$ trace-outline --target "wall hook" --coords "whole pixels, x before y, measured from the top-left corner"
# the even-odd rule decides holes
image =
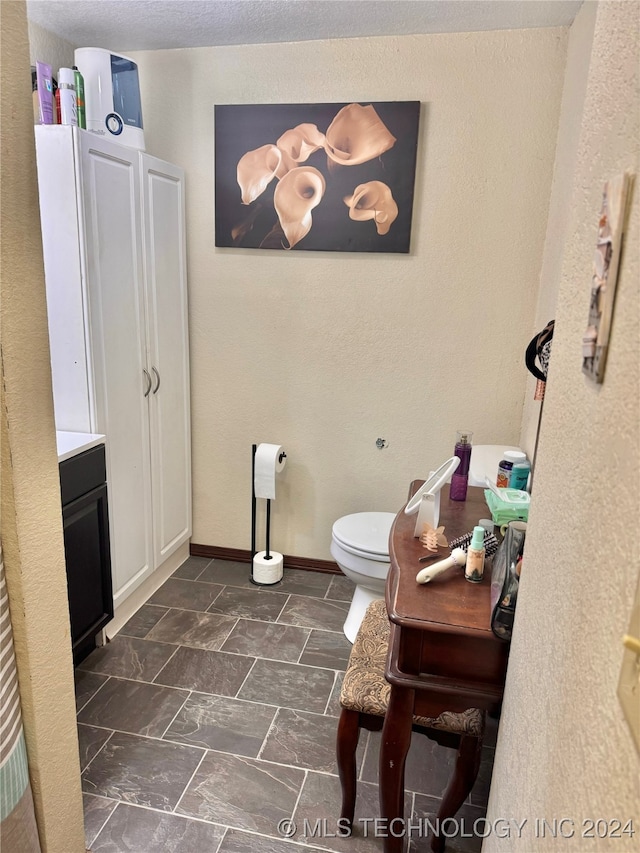
[[[388,446],[388,442],[383,438],[378,437],[376,441],[376,447],[379,449],[383,449]]]

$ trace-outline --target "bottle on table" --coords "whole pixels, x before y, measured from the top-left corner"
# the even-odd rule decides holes
[[[473,433],[469,431],[457,431],[457,439],[454,450],[454,455],[460,459],[460,463],[456,471],[453,473],[450,488],[450,499],[457,501],[466,501],[471,452],[472,448],[471,440]]]
[[[528,461],[518,463],[514,463],[511,472],[509,480],[509,488],[526,491],[531,467]]]
[[[482,581],[483,576],[485,556],[484,537],[485,531],[482,526],[475,526],[473,530],[472,540],[467,551],[467,558],[465,566],[465,577],[468,581],[476,583]]]

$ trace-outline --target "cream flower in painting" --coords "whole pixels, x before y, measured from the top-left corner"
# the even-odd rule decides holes
[[[344,165],[358,165],[375,158],[394,146],[396,140],[381,120],[372,105],[349,104],[341,109],[334,118],[326,133],[325,150],[331,160]]]
[[[361,221],[374,220],[379,235],[386,235],[398,215],[398,208],[390,189],[385,183],[378,181],[371,181],[356,187],[353,195],[344,198],[344,202],[349,208],[349,217],[354,220]]]
[[[304,238],[311,228],[312,222],[311,211],[320,203],[325,191],[325,179],[318,170],[310,166],[293,168],[277,184],[274,194],[274,205],[290,249]]]
[[[324,146],[325,140],[325,136],[320,132],[315,124],[305,123],[288,130],[277,140],[277,147],[285,154],[297,163],[306,162],[310,155]]]
[[[237,164],[237,181],[241,190],[242,203],[248,205],[261,195],[274,177],[280,178],[296,164],[274,144],[267,144],[244,154]]]

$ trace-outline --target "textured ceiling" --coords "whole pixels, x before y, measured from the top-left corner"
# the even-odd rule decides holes
[[[124,50],[145,50],[338,38],[563,26],[571,24],[583,0],[27,0],[28,15],[31,20],[77,46],[91,46]]]

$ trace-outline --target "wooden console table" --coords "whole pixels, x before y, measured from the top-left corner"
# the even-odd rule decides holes
[[[461,711],[475,707],[497,712],[502,701],[509,646],[494,636],[490,627],[490,570],[486,566],[483,581],[475,584],[465,580],[463,570],[455,566],[425,585],[416,584],[417,571],[429,563],[419,563],[419,558],[428,553],[414,535],[416,516],[406,516],[403,508],[397,515],[390,533],[390,569],[386,589],[386,604],[392,627],[386,676],[391,685],[390,700],[384,723],[380,755],[379,776],[381,816],[392,830],[403,816],[405,758],[410,744],[413,714],[435,718],[444,711]],[[469,487],[466,502],[450,501],[447,485],[441,492],[440,524],[445,526],[445,534],[449,540],[471,531],[479,519],[489,515],[482,489]],[[401,833],[391,831],[385,839],[384,853],[401,853],[405,840]],[[411,483],[410,496],[414,494],[423,481]],[[440,548],[442,559],[450,554],[448,549]]]

